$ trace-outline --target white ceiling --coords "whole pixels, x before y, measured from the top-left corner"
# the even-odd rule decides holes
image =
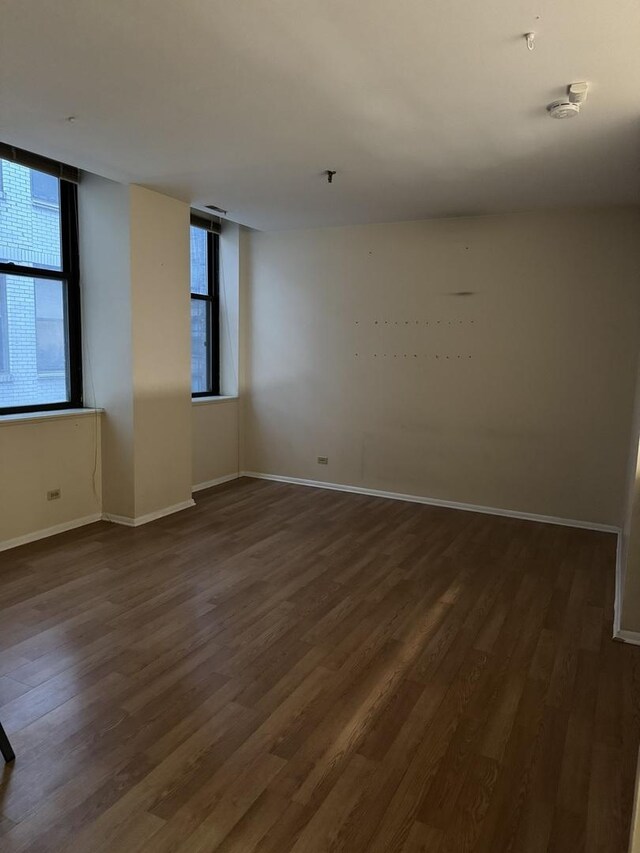
[[[276,0],[2,0],[0,24],[0,139],[118,180],[140,183],[200,205],[214,203],[228,210],[230,219],[261,229],[397,220],[554,207],[638,202],[640,181],[640,3],[631,0]],[[559,122],[546,116],[545,104],[565,93],[567,83],[584,80],[592,84],[588,102],[578,118]],[[529,53],[522,34],[536,30],[536,49]],[[320,173],[328,167],[339,172],[330,187]]]

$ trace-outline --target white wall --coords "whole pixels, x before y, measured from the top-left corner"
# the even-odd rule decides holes
[[[640,362],[636,370],[636,379],[633,421],[629,446],[628,465],[628,475],[624,522],[619,550],[619,560],[616,590],[616,623],[614,627],[619,636],[640,643]],[[636,844],[640,849],[640,829],[638,825],[638,816],[636,812]]]
[[[242,409],[242,469],[319,480],[608,525],[622,524],[640,315],[638,211],[632,208],[443,220],[249,235],[245,287],[243,375],[247,390]],[[329,456],[329,467],[316,465],[317,455]]]
[[[239,283],[243,230],[239,225],[232,223],[223,223],[220,238],[219,287],[220,293],[220,394],[228,396],[237,396],[239,384],[238,370],[240,322]]]
[[[85,173],[79,188],[79,243],[81,266],[83,365],[84,396],[85,404],[104,408],[102,425],[103,487],[103,503],[105,512],[131,517],[135,513],[133,397],[133,367],[131,297],[130,191],[128,186]]]
[[[640,640],[640,369],[637,374],[637,382],[635,394],[635,404],[628,463],[628,479],[622,533],[619,545],[619,560],[616,593],[616,619],[615,630],[635,632]]]
[[[58,527],[72,526],[76,523],[94,519],[101,511],[100,413],[57,417],[53,415],[25,420],[0,419],[0,549],[18,544],[21,538],[28,538]],[[47,501],[47,491],[61,489],[60,500]]]
[[[233,223],[223,222],[220,240],[220,385],[221,394],[232,399],[199,399],[194,401],[192,409],[192,483],[196,490],[223,478],[237,476],[239,472],[239,409],[237,396],[239,392],[240,310],[240,296],[239,283],[241,270],[244,265],[245,229]]]

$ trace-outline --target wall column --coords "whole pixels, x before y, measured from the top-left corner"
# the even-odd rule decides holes
[[[127,523],[191,505],[191,438],[189,205],[139,186],[126,186],[88,175],[81,181],[79,197],[85,369],[85,399],[88,405],[105,408],[103,439],[103,513]]]

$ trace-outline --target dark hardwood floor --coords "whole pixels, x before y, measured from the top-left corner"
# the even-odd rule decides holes
[[[100,523],[0,555],[0,717],[19,757],[3,775],[0,793],[0,850],[13,851],[263,853],[334,851],[461,853],[622,853],[627,849],[640,725],[639,700],[640,649],[611,641],[616,538],[611,535],[294,486],[244,479],[197,495],[197,507],[134,530]]]

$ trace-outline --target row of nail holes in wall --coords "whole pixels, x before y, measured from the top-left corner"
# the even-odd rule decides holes
[[[414,325],[412,324],[418,325],[424,322],[424,325],[435,324],[441,324],[445,322],[440,320],[434,321],[430,321],[426,320],[422,321],[418,320],[414,321],[382,321],[374,320],[373,325]],[[467,322],[472,325],[475,321],[473,320],[466,321],[461,320],[457,321],[446,321],[448,325],[462,325]],[[355,320],[355,325],[360,325],[360,321]]]
[[[373,357],[378,357],[378,355],[383,358],[389,357],[398,358],[419,358],[418,354],[393,354],[381,353],[383,354],[373,353]],[[434,357],[437,359],[441,358],[446,359],[465,359],[463,358],[471,359],[472,355],[459,355],[453,356],[436,354]],[[354,357],[359,357],[360,353],[356,352]],[[423,356],[426,358],[432,357],[428,355]]]

